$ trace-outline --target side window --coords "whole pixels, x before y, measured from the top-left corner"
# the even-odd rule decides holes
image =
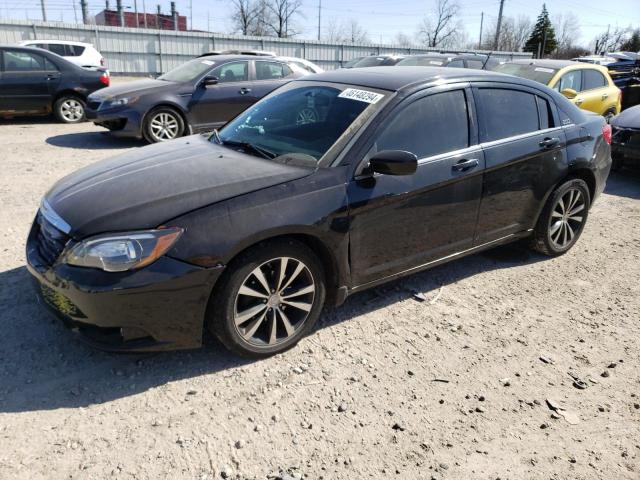
[[[85,49],[85,47],[77,45],[65,45],[65,52],[66,52],[65,56],[68,56],[77,57],[82,55]]]
[[[583,90],[587,90],[605,87],[607,84],[606,80],[602,73],[598,71],[589,69],[586,69],[582,72],[584,73]]]
[[[549,104],[547,100],[540,97],[536,97],[537,101],[539,115],[539,119],[540,129],[545,129],[554,127],[554,121],[552,111]]]
[[[447,64],[447,67],[460,68],[464,68],[464,64],[463,60],[453,60]]]
[[[580,70],[574,70],[563,75],[560,80],[556,85],[554,89],[560,92],[565,89],[572,89],[579,93],[582,89],[581,72]]]
[[[214,70],[213,74],[218,78],[220,83],[224,83],[246,81],[248,80],[248,61],[241,61],[223,65]]]
[[[468,68],[477,69],[482,69],[483,67],[483,62],[479,60],[467,60],[467,64]]]
[[[30,52],[16,51],[5,51],[3,56],[4,70],[6,72],[16,72],[39,71],[44,71],[44,57]]]
[[[50,47],[47,49],[54,53],[61,56],[67,56],[66,49],[65,50],[66,45],[63,44],[49,43],[48,47]]]
[[[46,70],[51,72],[52,71],[54,72],[59,71],[58,67],[46,58],[45,59],[45,66]]]
[[[285,64],[277,62],[260,61],[256,61],[255,65],[256,71],[256,80],[265,80],[278,79],[283,78],[289,76],[293,71]]]
[[[531,132],[537,131],[539,127],[539,120],[536,96],[526,92],[516,90],[504,89],[480,88],[477,93],[482,107],[482,116],[480,124],[480,136],[481,142],[485,142],[497,140]]]
[[[414,153],[419,159],[464,148],[469,147],[469,130],[466,98],[463,89],[431,95],[416,100],[394,116],[377,141],[377,151],[388,150],[404,150]]]

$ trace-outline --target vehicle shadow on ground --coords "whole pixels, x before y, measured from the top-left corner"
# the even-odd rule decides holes
[[[207,338],[205,347],[198,350],[152,354],[114,354],[97,351],[84,344],[38,303],[26,267],[0,272],[0,359],[0,413],[33,411],[81,407],[102,403],[140,393],[176,380],[220,372],[249,364],[251,360],[241,359],[230,354],[215,340]],[[485,271],[513,267],[546,259],[519,243],[498,248],[485,253],[468,257],[351,297],[342,307],[325,309],[318,328],[328,328],[366,313],[412,297],[414,291],[418,291],[431,298],[439,288]]]
[[[607,181],[605,192],[606,193],[611,195],[622,196],[634,199],[640,199],[640,169],[625,168],[620,171],[611,173]]]
[[[46,143],[58,147],[77,149],[101,150],[110,149],[121,149],[144,146],[148,144],[141,139],[127,138],[120,138],[114,137],[105,132],[78,132],[74,133],[64,134],[50,137],[46,139]]]
[[[4,118],[0,117],[0,127],[6,125],[17,125],[19,126],[24,125],[27,129],[31,126],[40,125],[57,124],[61,124],[54,117],[53,115],[45,115],[43,116],[34,116],[14,117]]]

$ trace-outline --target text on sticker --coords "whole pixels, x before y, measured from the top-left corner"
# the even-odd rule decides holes
[[[337,97],[350,99],[364,102],[372,104],[376,103],[385,95],[381,94],[364,90],[350,88],[347,88]]]

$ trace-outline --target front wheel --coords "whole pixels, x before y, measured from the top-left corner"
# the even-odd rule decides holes
[[[82,122],[85,118],[85,102],[80,98],[74,95],[65,95],[56,100],[54,107],[54,114],[57,120],[61,122],[70,124]]]
[[[168,107],[162,107],[152,110],[146,117],[143,127],[143,134],[146,140],[150,143],[156,143],[175,139],[183,135],[185,130],[185,125],[181,115],[173,109]]]
[[[320,315],[325,300],[325,284],[323,268],[315,254],[305,245],[293,239],[260,244],[249,250],[231,263],[210,303],[208,325],[211,330],[229,350],[242,356],[254,358],[263,358],[289,349],[312,329]]]
[[[575,178],[567,181],[558,187],[550,196],[537,222],[532,239],[532,245],[534,249],[546,255],[555,256],[565,253],[576,243],[584,228],[588,216],[590,205],[590,192],[585,180]]]

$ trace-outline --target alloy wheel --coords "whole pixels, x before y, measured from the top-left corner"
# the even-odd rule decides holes
[[[296,333],[306,321],[313,306],[316,290],[314,279],[309,268],[302,261],[288,257],[278,257],[265,262],[256,268],[246,277],[236,295],[234,313],[234,325],[241,337],[247,342],[256,346],[272,346],[283,343]]]
[[[160,112],[152,117],[150,124],[151,133],[156,141],[164,141],[173,139],[177,137],[179,129],[179,123],[177,118],[173,114],[165,112]]]
[[[61,109],[60,114],[66,121],[71,122],[76,122],[82,119],[84,115],[84,108],[81,102],[73,98],[69,98],[64,101],[61,105]]]
[[[549,227],[549,237],[554,246],[558,249],[564,249],[573,241],[577,233],[581,230],[584,220],[584,212],[586,205],[582,191],[576,188],[572,188],[563,194],[558,200],[552,211]]]

